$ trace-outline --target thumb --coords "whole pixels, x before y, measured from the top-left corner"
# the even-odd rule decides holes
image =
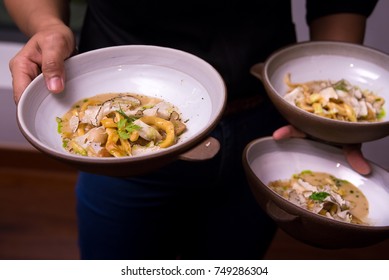
[[[54,74],[55,75],[47,77],[45,74],[45,77],[46,85],[49,91],[53,93],[59,93],[63,91],[64,89],[64,79],[62,76],[58,75],[58,76]]]
[[[42,57],[42,72],[45,79],[46,85],[49,91],[53,93],[59,93],[63,91],[65,86],[64,81],[65,81],[64,60],[62,56],[58,56],[48,54]]]
[[[273,132],[273,135],[272,135],[275,140],[279,140],[289,138],[302,138],[306,137],[306,134],[295,128],[291,125],[287,125],[280,128]]]
[[[74,48],[72,44],[60,39],[56,40],[58,38],[50,38],[52,39],[47,41],[50,43],[40,44],[42,57],[41,66],[42,73],[45,79],[46,85],[49,91],[53,93],[59,93],[63,91],[65,86],[65,75],[64,62],[71,54]]]
[[[364,157],[361,150],[361,146],[359,145],[346,145],[343,147],[343,151],[349,164],[354,170],[363,175],[368,175],[372,172],[371,167],[367,160]]]

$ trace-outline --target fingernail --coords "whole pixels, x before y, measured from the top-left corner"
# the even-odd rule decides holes
[[[53,92],[55,92],[62,91],[63,87],[63,82],[61,78],[59,77],[53,77],[49,79],[48,85],[48,89]]]

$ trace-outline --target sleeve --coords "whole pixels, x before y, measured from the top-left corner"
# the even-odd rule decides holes
[[[308,25],[315,19],[324,16],[332,14],[341,13],[355,13],[363,15],[367,17],[372,13],[378,1],[379,0],[306,0],[306,11],[307,9],[306,20]]]

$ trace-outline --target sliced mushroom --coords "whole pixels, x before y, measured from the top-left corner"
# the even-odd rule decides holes
[[[180,135],[186,130],[186,126],[180,119],[180,115],[175,111],[173,111],[170,117],[170,121],[172,122],[174,126],[175,132],[176,135]]]

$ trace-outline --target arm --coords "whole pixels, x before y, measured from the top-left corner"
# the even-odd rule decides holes
[[[30,37],[41,30],[44,30],[48,26],[59,24],[69,24],[69,1],[67,0],[18,0],[4,0],[5,7],[16,24],[23,33]]]
[[[364,40],[365,30],[367,17],[359,14],[343,13],[339,13],[341,14],[336,14],[320,17],[312,21],[309,26],[310,28],[310,40],[319,40],[340,41],[352,43],[362,44]]]
[[[75,50],[75,41],[74,34],[68,26],[69,18],[69,0],[4,0],[4,3],[9,13],[21,31],[31,38],[15,57],[11,59],[9,64],[13,79],[13,89],[15,102],[17,103],[24,90],[33,79],[42,72],[45,78],[48,89],[54,93],[61,92],[64,88],[64,84],[65,74],[63,64],[65,59],[69,57]]]
[[[305,18],[310,30],[310,40],[328,40],[362,44],[364,40],[366,22],[368,17],[372,14],[377,4],[378,0],[365,0],[361,1],[349,0],[306,0],[306,13]]]

